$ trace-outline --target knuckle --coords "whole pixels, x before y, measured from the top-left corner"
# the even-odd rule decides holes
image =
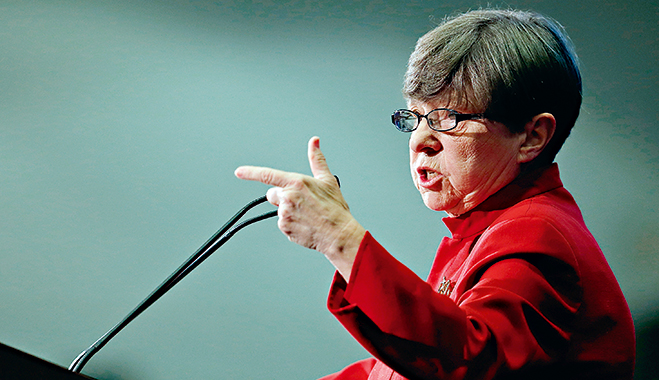
[[[266,170],[259,172],[259,181],[263,183],[269,184],[273,182],[274,177],[272,172]]]
[[[278,206],[279,202],[279,188],[275,187],[271,187],[266,193],[266,197],[268,201],[272,204],[276,206]]]
[[[289,202],[285,202],[287,203],[280,205],[278,211],[279,221],[279,225],[288,225],[292,224],[295,220],[295,217],[294,212],[292,209],[293,204],[292,206]]]
[[[285,235],[290,237],[293,233],[293,229],[291,227],[290,221],[285,218],[281,217],[280,217],[278,221],[278,227],[281,232]]]
[[[303,190],[306,187],[308,187],[308,179],[303,177],[299,178],[297,178],[293,180],[289,183],[289,187],[294,190],[299,191]]]

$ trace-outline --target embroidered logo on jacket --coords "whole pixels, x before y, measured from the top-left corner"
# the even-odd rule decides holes
[[[443,279],[438,288],[438,293],[448,296],[450,296],[451,293],[455,285],[455,282],[452,282],[449,280],[444,276]]]

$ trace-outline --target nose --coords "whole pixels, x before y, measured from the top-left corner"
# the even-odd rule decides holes
[[[438,136],[441,132],[433,131],[428,125],[427,120],[424,119],[413,132],[411,132],[409,143],[409,149],[415,153],[424,153],[430,156],[438,153],[443,148]]]

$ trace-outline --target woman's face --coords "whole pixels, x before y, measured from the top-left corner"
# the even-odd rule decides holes
[[[484,119],[461,121],[456,128],[447,132],[438,132],[429,128],[424,118],[417,129],[412,132],[409,140],[411,173],[415,185],[419,191],[426,206],[432,210],[444,211],[453,216],[460,215],[475,207],[514,179],[520,172],[518,153],[524,139],[524,134],[511,134],[504,124]],[[414,101],[408,102],[409,109],[424,115],[435,108],[446,107],[446,103],[434,102],[427,103]],[[469,110],[455,109],[460,112],[473,113]]]

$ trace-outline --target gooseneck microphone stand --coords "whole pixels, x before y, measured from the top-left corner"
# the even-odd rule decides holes
[[[240,223],[234,227],[234,225],[247,211],[260,204],[266,202],[266,197],[263,196],[254,200],[246,205],[239,211],[219,230],[175,271],[131,312],[119,323],[107,332],[87,349],[78,355],[69,367],[69,370],[78,374],[89,359],[128,324],[175,285],[231,238],[236,232],[249,225],[265,219],[273,217],[277,215],[277,211],[271,211],[246,220]]]

